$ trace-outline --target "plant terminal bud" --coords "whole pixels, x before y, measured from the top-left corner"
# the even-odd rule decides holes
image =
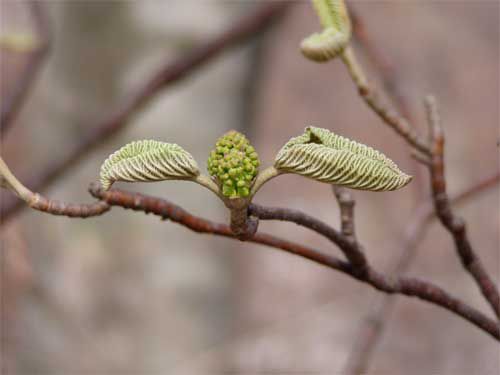
[[[225,197],[232,198],[245,198],[249,196],[251,187],[257,174],[260,163],[258,155],[245,136],[235,130],[231,130],[220,138],[218,140],[213,151],[210,154],[207,165],[209,174],[216,179],[218,183],[222,188],[222,193]]]

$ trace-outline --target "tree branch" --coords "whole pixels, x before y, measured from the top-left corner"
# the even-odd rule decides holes
[[[387,295],[381,300],[374,301],[374,306],[364,319],[351,351],[344,371],[346,375],[352,374],[353,375],[366,372],[370,361],[376,346],[385,330],[388,322],[389,316],[395,305],[395,296],[391,295]],[[404,274],[411,264],[416,255],[418,247],[424,237],[429,225],[436,216],[432,201],[428,201],[417,210],[413,218],[407,226],[400,247],[402,250],[392,266],[390,268],[389,274],[399,275]],[[492,187],[500,182],[500,173],[497,172],[468,188],[451,198],[450,203],[454,205],[459,205]]]
[[[286,2],[274,2],[257,7],[256,11],[243,19],[238,21],[222,34],[203,46],[195,49],[172,63],[168,63],[148,79],[144,85],[134,92],[94,126],[87,126],[90,130],[82,136],[82,141],[69,154],[43,169],[40,173],[22,178],[30,188],[39,192],[52,183],[91,151],[120,131],[127,125],[133,115],[152,100],[155,95],[165,88],[181,80],[229,48],[236,46],[253,37],[273,23],[283,12],[290,3]],[[1,212],[2,221],[6,222],[9,217],[24,206],[19,200],[7,198],[2,201]]]
[[[338,246],[353,267],[353,271],[360,275],[365,274],[368,268],[368,263],[361,247],[353,237],[345,237],[340,232],[321,221],[300,211],[286,208],[266,207],[255,204],[249,205],[249,214],[257,217],[261,220],[276,220],[292,222],[298,225],[308,228],[325,237]]]
[[[455,248],[464,268],[472,275],[479,287],[483,295],[489,303],[498,318],[500,318],[500,296],[497,287],[486,271],[479,258],[473,249],[468,238],[464,220],[453,213],[446,191],[446,182],[444,172],[444,137],[436,102],[434,98],[429,95],[425,101],[428,117],[432,147],[432,163],[430,168],[431,180],[431,186],[435,210],[438,217],[443,225],[451,234],[455,243]]]
[[[336,185],[332,185],[332,189],[337,200],[339,205],[340,210],[341,228],[342,234],[346,237],[355,239],[354,210],[355,202],[350,192],[345,188]]]
[[[20,75],[20,77],[11,93],[2,100],[0,120],[0,139],[3,139],[14,120],[30,90],[36,78],[42,64],[49,51],[50,43],[50,34],[47,20],[47,16],[40,1],[30,1],[28,5],[31,14],[34,21],[35,27],[37,34],[36,38],[37,44],[33,50],[26,52],[29,58],[27,63]]]
[[[500,328],[498,324],[479,311],[450,295],[438,286],[414,278],[396,277],[385,277],[369,267],[368,272],[361,274],[350,264],[335,257],[312,248],[304,246],[264,233],[257,233],[248,241],[273,247],[302,257],[336,270],[340,271],[368,284],[381,291],[391,294],[402,294],[418,298],[442,307],[461,317],[486,332],[500,342]],[[163,199],[151,197],[137,193],[131,193],[115,189],[104,191],[96,185],[91,185],[89,191],[95,197],[104,201],[112,206],[119,206],[137,211],[153,214],[180,224],[198,233],[207,233],[231,238],[235,238],[229,226],[213,222],[190,214],[182,208]],[[277,212],[284,217],[290,217],[292,221],[304,222],[313,226],[320,223],[316,221],[308,222],[307,214],[305,217],[299,212],[286,213],[263,207],[261,213],[269,212],[273,215]],[[346,241],[344,247],[351,243]]]
[[[404,118],[411,120],[412,117],[407,98],[404,94],[403,86],[401,84],[400,74],[396,65],[385,56],[382,50],[372,39],[372,30],[368,29],[355,4],[349,2],[349,13],[351,17],[353,33],[353,36],[360,45],[371,63],[381,78],[383,88],[394,102]]]
[[[426,155],[430,155],[430,149],[426,141],[419,136],[414,128],[407,119],[398,114],[395,110],[389,108],[382,101],[377,91],[374,86],[369,84],[365,74],[361,66],[356,59],[353,49],[348,46],[340,56],[345,64],[352,79],[358,89],[359,94],[368,106],[388,125],[394,130],[413,147]]]
[[[36,210],[55,215],[61,215],[71,217],[87,218],[88,217],[101,215],[109,210],[110,206],[104,202],[97,202],[89,204],[77,204],[48,199],[37,193],[34,193],[27,188],[15,177],[1,157],[0,158],[0,186],[10,190],[22,200],[30,207]]]

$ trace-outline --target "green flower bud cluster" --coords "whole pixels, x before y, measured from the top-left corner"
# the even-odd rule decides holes
[[[237,131],[231,130],[220,138],[217,142],[215,148],[211,153],[208,159],[208,173],[215,178],[222,188],[222,193],[225,197],[232,198],[244,198],[249,196],[251,187],[257,174],[260,163],[258,155],[245,136]]]

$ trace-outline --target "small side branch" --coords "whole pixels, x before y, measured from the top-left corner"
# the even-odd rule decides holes
[[[249,213],[257,217],[261,220],[276,220],[292,222],[316,232],[325,237],[338,246],[352,265],[354,271],[360,275],[366,273],[368,266],[367,260],[361,247],[353,238],[346,237],[336,230],[325,223],[300,211],[286,208],[266,207],[255,204],[249,205]]]
[[[354,3],[349,3],[349,11],[353,27],[353,35],[372,65],[380,76],[383,88],[394,102],[396,106],[403,116],[411,122],[412,116],[407,97],[404,92],[404,87],[398,67],[384,54],[384,50],[373,41],[374,30],[369,29],[369,26],[365,23],[361,12],[358,11],[358,7]]]
[[[258,174],[254,183],[251,190],[250,196],[254,196],[261,187],[270,180],[284,173],[284,172],[278,170],[273,166],[271,166],[266,168]]]
[[[338,202],[340,208],[341,230],[343,235],[351,238],[355,238],[354,211],[355,202],[350,192],[345,188],[339,186],[333,185],[332,188],[335,196]]]
[[[425,103],[430,130],[430,135],[432,146],[432,161],[430,169],[431,179],[431,186],[435,210],[438,217],[443,225],[451,234],[455,243],[455,248],[464,268],[472,275],[479,287],[483,295],[491,306],[497,317],[500,318],[500,296],[497,287],[486,271],[479,258],[476,254],[471,245],[466,232],[466,228],[464,220],[453,213],[447,194],[444,167],[444,136],[435,98],[431,96],[427,96]]]
[[[347,361],[344,371],[346,375],[356,375],[362,373],[366,373],[375,348],[379,341],[388,323],[389,315],[392,311],[395,305],[395,295],[386,295],[380,300],[374,301],[373,307],[364,320],[355,341]],[[398,276],[405,273],[410,266],[416,256],[418,247],[435,215],[433,203],[430,201],[421,205],[406,228],[404,237],[401,242],[401,253],[399,254],[389,272],[394,275]],[[451,205],[459,205],[478,195],[499,183],[500,179],[500,173],[496,173],[485,178],[451,198]]]
[[[84,218],[101,215],[108,211],[110,207],[106,202],[97,202],[89,204],[77,204],[48,199],[37,193],[34,193],[27,188],[15,177],[1,157],[0,158],[0,180],[1,186],[12,191],[15,194],[30,207],[36,210],[55,215],[60,215],[70,217]]]
[[[78,204],[49,199],[44,197],[39,194],[35,194],[29,206],[33,209],[55,215],[64,216],[72,218],[85,218],[103,215],[105,213],[110,210],[110,206],[104,202],[97,202],[86,204]]]
[[[347,47],[341,57],[358,89],[359,94],[369,107],[388,125],[393,129],[413,147],[424,154],[429,155],[430,151],[429,147],[426,141],[422,139],[411,125],[408,120],[401,116],[395,111],[389,108],[382,101],[374,86],[370,85],[360,64],[359,64],[351,47]]]

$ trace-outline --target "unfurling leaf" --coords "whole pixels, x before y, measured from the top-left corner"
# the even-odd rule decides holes
[[[102,187],[107,191],[115,181],[137,182],[158,181],[176,179],[192,179],[199,175],[198,165],[191,155],[178,145],[152,140],[143,140],[129,143],[108,157],[101,166],[100,177]]]
[[[275,168],[283,172],[299,174],[319,181],[348,187],[355,189],[377,191],[395,190],[403,187],[411,181],[412,177],[400,171],[394,162],[381,153],[368,146],[356,142],[335,134],[325,129],[313,127],[307,127],[303,135],[293,138],[285,144],[276,157],[275,162]]]
[[[301,44],[301,50],[304,55],[312,60],[319,62],[324,62],[335,57],[342,52],[349,42],[351,35],[351,25],[349,16],[345,5],[344,0],[313,0],[314,7],[320,19],[321,24],[324,29],[321,33],[315,33],[303,40]]]
[[[232,199],[237,198],[247,198],[250,194],[250,190],[257,174],[260,163],[258,155],[245,136],[237,131],[231,130],[220,138],[218,140],[215,148],[211,153],[208,159],[208,170],[222,188],[222,193],[224,196]]]

